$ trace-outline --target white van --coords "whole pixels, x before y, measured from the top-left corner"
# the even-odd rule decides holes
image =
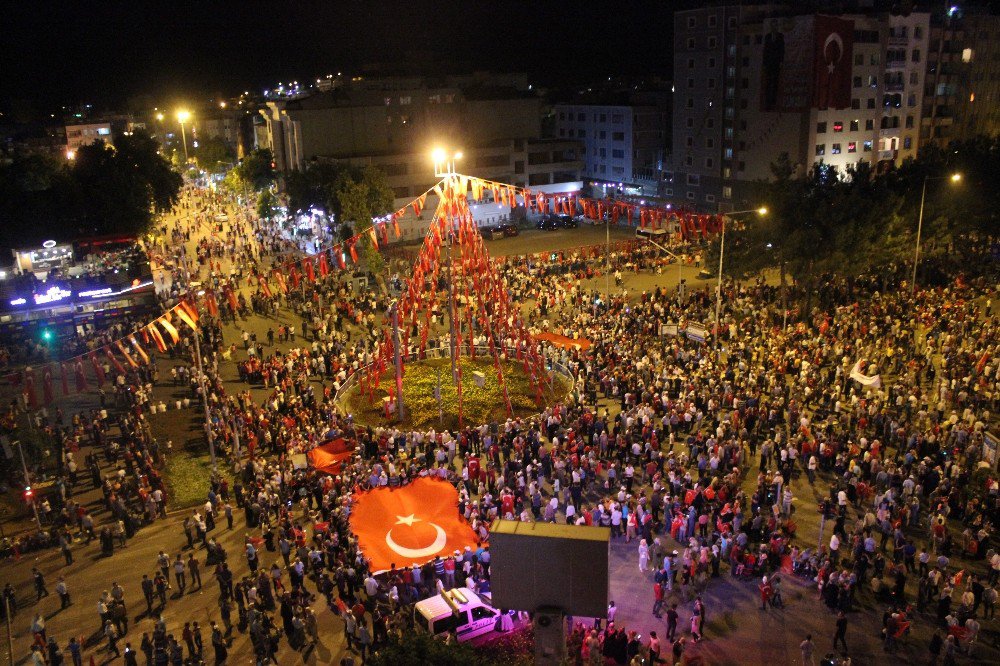
[[[438,594],[416,603],[414,609],[414,619],[416,626],[436,636],[445,636],[454,629],[459,642],[494,631],[500,611],[487,604],[474,592],[467,587],[442,590]]]

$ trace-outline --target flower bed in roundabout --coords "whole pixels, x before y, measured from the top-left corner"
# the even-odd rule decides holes
[[[403,393],[406,413],[402,426],[419,430],[431,428],[458,428],[458,393],[452,381],[450,358],[436,358],[413,361],[406,364],[403,382]],[[463,356],[459,360],[462,377],[462,403],[463,425],[472,425],[505,421],[507,417],[503,391],[491,358],[487,357],[471,358]],[[382,376],[379,388],[372,402],[354,385],[342,398],[344,408],[351,414],[357,424],[374,426],[396,423],[395,416],[387,421],[383,400],[395,386],[393,369],[389,369]],[[535,392],[530,378],[518,362],[503,361],[501,365],[506,382],[514,417],[531,416],[541,411],[534,398]],[[545,393],[546,404],[551,404],[564,400],[572,387],[568,379],[557,373]],[[443,419],[439,418],[439,403],[434,393],[440,379],[441,391],[441,408]],[[478,386],[475,375],[477,371],[484,375],[483,386]]]

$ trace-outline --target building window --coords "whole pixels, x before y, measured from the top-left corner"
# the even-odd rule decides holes
[[[561,137],[565,137],[565,129],[562,129],[562,127],[559,131],[559,136]],[[390,117],[390,121],[391,123],[391,119]]]
[[[624,132],[613,132],[612,135],[612,140],[615,141],[624,141]]]
[[[624,151],[620,149],[613,149],[612,152],[612,157],[614,158],[623,159],[624,157]]]
[[[716,27],[717,25],[717,16],[715,15],[710,15],[708,18],[708,26],[711,27]]]
[[[695,82],[694,78],[688,78],[687,82],[688,86],[689,89],[694,88]]]
[[[577,121],[580,122],[585,122],[585,114],[583,113],[578,113],[577,116]]]
[[[582,129],[578,129],[577,132],[577,137],[580,138],[585,138],[586,136],[586,130]]]
[[[696,17],[692,16],[690,16],[687,21],[687,25],[688,29],[692,29],[696,27]]]
[[[907,115],[905,119],[905,128],[909,129],[913,128],[914,124],[914,119],[912,115]]]
[[[728,186],[724,186],[722,189],[722,197],[725,199],[732,199],[732,187]]]
[[[558,116],[560,121],[565,120],[565,112],[560,112]]]
[[[860,110],[861,106],[861,104],[860,99],[856,98],[852,98],[851,103],[851,109],[854,110]]]
[[[833,125],[833,130],[836,134],[843,131],[843,125],[842,121],[835,121]]]
[[[696,174],[687,174],[687,179],[686,181],[688,186],[695,187],[700,186],[700,175]]]
[[[600,115],[600,122],[603,123],[607,122],[607,114],[603,113],[601,114]]]
[[[815,154],[816,156],[820,156],[825,155],[825,144],[817,144],[815,147]]]
[[[965,48],[962,52],[962,63],[968,63],[972,61],[974,57],[974,51],[970,48]]]
[[[911,56],[911,62],[915,63],[919,63],[920,61],[921,54],[919,49],[913,49]]]
[[[708,148],[714,148],[714,139],[712,138],[706,138],[705,141],[705,147]]]
[[[856,77],[853,77],[853,88],[861,88],[863,84],[863,82],[862,77],[858,76],[854,76]]]
[[[605,158],[606,158],[607,155],[606,150],[605,148],[600,148],[599,154],[600,152],[600,157]]]
[[[867,101],[866,107],[869,109],[874,109],[876,108],[875,103],[875,98],[869,98]]]
[[[864,55],[859,53],[860,54],[855,54],[854,61],[855,66],[863,66],[864,62]]]
[[[907,136],[908,137],[904,137],[903,144],[904,149],[907,150],[911,149],[912,145],[912,141],[911,137]]]
[[[694,124],[694,120],[691,116],[686,119],[686,124],[687,128],[693,128]]]
[[[857,151],[857,146],[856,142],[852,142],[854,141],[848,143],[848,153],[856,153]]]
[[[618,166],[613,166],[612,169],[612,173],[617,175],[621,175],[624,174],[624,167]]]
[[[708,61],[708,67],[710,68],[714,68],[716,64],[716,62],[715,58],[709,58]]]
[[[818,134],[822,134],[826,132],[827,130],[827,123],[825,122],[818,122],[816,128],[816,133]]]
[[[685,157],[685,165],[689,167],[693,165],[693,157],[689,155]]]
[[[705,126],[708,128],[714,128],[714,119],[710,118],[707,118]]]
[[[724,149],[724,158],[727,159],[732,159],[733,157],[733,149],[730,147],[728,147]]]
[[[623,124],[623,114],[619,113],[613,113],[610,121],[614,124]]]
[[[712,158],[705,158],[705,167],[709,169],[713,168],[714,166],[714,159]]]
[[[716,48],[717,44],[717,40],[715,36],[710,36],[707,40],[707,48],[712,49]]]
[[[695,49],[695,43],[696,43],[694,38],[688,38],[687,43],[687,47],[690,51]]]
[[[687,137],[686,138],[686,144],[688,148],[693,148],[694,146],[694,137],[689,136]]]
[[[856,119],[850,121],[850,131],[854,132],[859,130],[859,121],[860,120]]]
[[[865,124],[865,131],[869,131],[874,129],[874,119],[866,119]]]
[[[715,79],[710,77],[707,81],[708,87],[710,89],[714,89],[715,87]]]
[[[909,82],[912,87],[918,85],[919,77],[918,72],[914,71],[910,73]]]
[[[603,131],[603,130],[599,132],[599,138],[602,139],[606,139],[606,131]]]
[[[686,194],[687,199],[691,200],[695,200],[695,193],[690,191],[689,190]]]
[[[399,104],[402,105],[407,105],[411,104],[412,100],[411,96],[401,96],[399,99]]]
[[[694,69],[695,67],[695,61],[692,57],[692,59],[688,59],[688,69]]]
[[[835,143],[833,144],[832,145],[831,154],[837,155],[842,153],[841,144],[839,143]]]
[[[865,140],[863,143],[863,152],[870,152],[872,151],[873,143],[871,140]]]

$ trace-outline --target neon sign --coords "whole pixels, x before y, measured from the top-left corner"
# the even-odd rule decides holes
[[[88,297],[93,298],[112,294],[113,290],[109,286],[104,288],[78,292],[77,296],[82,298],[86,298]]]
[[[11,300],[10,303],[13,306],[18,306],[26,304],[26,299],[24,298],[16,298],[18,299]]]
[[[61,288],[57,286],[53,286],[46,292],[39,294],[34,294],[33,297],[36,305],[46,304],[62,300],[71,296],[72,292]]]

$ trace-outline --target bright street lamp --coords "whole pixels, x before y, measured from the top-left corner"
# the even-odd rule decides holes
[[[925,176],[923,180],[921,199],[918,218],[918,226],[915,247],[914,259],[911,283],[911,294],[915,294],[917,279],[917,272],[919,260],[922,229],[922,224],[924,213],[928,180],[940,180],[947,179],[954,183],[960,182],[963,174],[955,173],[948,176]]]
[[[740,214],[753,213],[762,216],[766,215],[769,210],[765,207],[760,207],[755,209],[751,209],[729,212],[722,216],[720,240],[720,250],[719,265],[717,283],[717,294],[715,316],[715,352],[717,358],[719,347],[719,340],[721,336],[721,307],[722,287],[723,265],[725,241],[726,219]]]
[[[438,147],[431,151],[431,156],[434,166],[435,176],[440,177],[447,176],[455,173],[455,162],[463,158],[463,153],[459,151],[454,152],[450,158],[444,148]]]
[[[186,136],[184,124],[186,122],[190,119],[191,115],[189,111],[181,109],[177,112],[177,116],[182,132],[182,140],[184,149],[185,163],[188,161],[188,151],[186,141]]]

